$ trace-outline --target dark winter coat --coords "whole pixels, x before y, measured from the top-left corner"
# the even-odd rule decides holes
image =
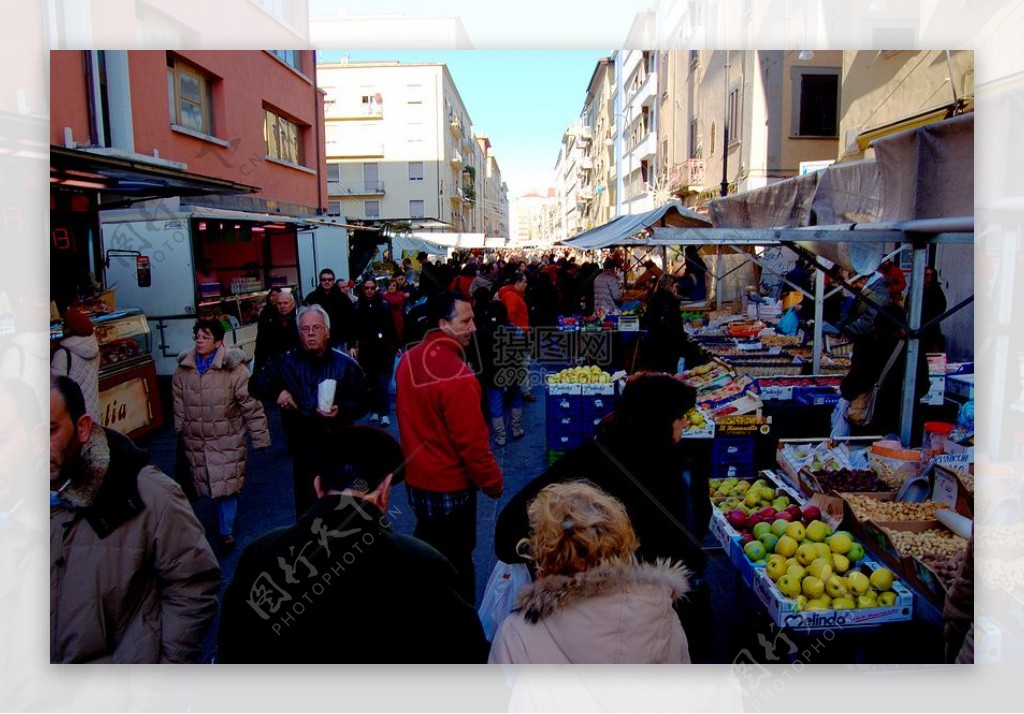
[[[358,362],[368,372],[391,372],[400,342],[388,303],[378,294],[371,299],[364,296],[360,297],[355,309],[356,321],[356,344],[358,348]]]
[[[496,521],[495,550],[498,559],[510,563],[524,561],[516,552],[516,544],[529,533],[527,505],[547,484],[586,480],[623,502],[640,542],[637,558],[650,563],[660,558],[681,561],[690,571],[702,573],[707,560],[701,546],[710,516],[710,502],[707,497],[706,473],[688,490],[682,475],[682,455],[677,447],[647,443],[624,437],[601,436],[567,453],[545,472],[522,488],[503,508]],[[694,516],[688,515],[688,508],[692,508]]]
[[[318,501],[294,526],[270,531],[245,549],[224,596],[219,633],[219,660],[226,663],[266,663],[301,664],[356,663],[361,664],[480,663],[486,660],[488,645],[474,608],[457,594],[455,570],[439,552],[420,540],[391,531],[383,514],[369,503],[342,496],[328,496]]]
[[[184,351],[178,358],[179,365],[172,379],[172,385],[175,431],[183,436],[186,456],[198,495],[206,497],[219,498],[238,493],[243,485],[246,469],[246,429],[251,436],[254,448],[268,448],[271,442],[263,405],[248,393],[249,374],[246,364],[251,360],[241,348],[220,345],[210,367],[201,375],[196,368],[196,349]]]
[[[258,373],[274,358],[300,346],[300,342],[296,319],[296,310],[283,320],[273,305],[267,305],[260,314],[257,324],[257,334],[254,349],[254,359],[253,374]]]
[[[305,299],[306,305],[320,305],[328,314],[330,321],[330,344],[335,347],[344,345],[349,346],[354,343],[355,319],[353,301],[338,288],[336,283],[329,291],[325,292],[318,288],[309,293]]]
[[[861,393],[871,390],[881,374],[899,341],[899,337],[879,335],[875,337],[868,336],[855,341],[851,356],[850,370],[840,383],[841,396],[851,402]],[[902,407],[902,393],[907,351],[906,343],[882,384],[876,401],[873,421],[866,425],[850,427],[855,435],[882,435],[899,432]],[[915,404],[930,389],[927,363],[924,352],[919,350],[915,387]]]

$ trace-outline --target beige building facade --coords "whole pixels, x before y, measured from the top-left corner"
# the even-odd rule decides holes
[[[470,115],[445,65],[433,63],[413,64],[369,62],[317,65],[321,88],[325,91],[325,130],[329,213],[352,219],[436,220],[448,225],[451,231],[478,233],[487,231],[486,226],[500,232],[504,215],[509,212],[497,161],[487,140],[474,137]]]

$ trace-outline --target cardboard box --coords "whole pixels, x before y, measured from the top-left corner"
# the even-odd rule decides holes
[[[820,610],[798,611],[796,601],[785,597],[768,577],[763,568],[758,568],[753,575],[753,590],[765,606],[770,616],[777,626],[800,631],[814,631],[871,627],[886,623],[912,620],[913,611],[913,594],[901,581],[894,581],[893,590],[898,596],[893,606],[862,609]],[[873,571],[880,566],[875,561],[861,561]]]
[[[758,409],[756,413],[733,416],[716,417],[716,433],[720,436],[745,436],[768,435],[771,429],[771,417],[764,418]]]
[[[794,462],[789,459],[785,450],[786,445],[805,445],[818,444],[827,442],[831,446],[843,443],[847,444],[852,448],[858,446],[870,447],[873,442],[881,438],[877,436],[868,436],[864,437],[846,437],[832,440],[819,438],[809,439],[779,439],[775,460],[787,477],[787,483],[793,488],[799,490],[799,471],[802,465]]]
[[[949,530],[937,520],[906,521],[880,521],[868,520],[863,523],[864,545],[870,548],[888,566],[902,577],[914,567],[911,563],[912,557],[900,551],[896,546],[885,529],[918,533],[930,530]]]
[[[609,381],[608,383],[584,384],[579,385],[582,395],[615,395],[615,384]],[[559,385],[550,385],[554,387]]]
[[[846,496],[852,493],[859,496],[863,496],[883,501],[893,501],[898,491],[886,491],[884,492],[859,492],[839,493],[835,494],[842,500],[843,508],[843,524],[846,530],[850,532],[857,537],[863,540],[863,524],[867,519],[862,520],[858,518],[847,500]]]
[[[553,384],[549,383],[545,385],[548,395],[578,395],[582,394],[582,384],[576,383],[559,383]]]
[[[691,427],[684,430],[681,435],[681,439],[711,439],[715,437],[716,424],[707,412],[699,407],[695,408],[704,418],[704,427],[699,429]]]

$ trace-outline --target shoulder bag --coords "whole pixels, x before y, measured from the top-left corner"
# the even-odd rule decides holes
[[[856,396],[850,403],[846,416],[847,421],[851,424],[861,427],[870,424],[873,420],[877,397],[882,384],[895,362],[906,341],[901,340],[896,346],[880,375],[871,389]]]

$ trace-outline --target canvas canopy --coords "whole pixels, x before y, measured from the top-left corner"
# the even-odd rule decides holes
[[[597,250],[610,247],[625,246],[638,246],[649,244],[649,236],[644,235],[647,229],[657,226],[692,227],[711,227],[711,220],[683,206],[680,201],[674,201],[648,212],[638,214],[621,216],[601,226],[579,234],[561,243],[582,250]]]

